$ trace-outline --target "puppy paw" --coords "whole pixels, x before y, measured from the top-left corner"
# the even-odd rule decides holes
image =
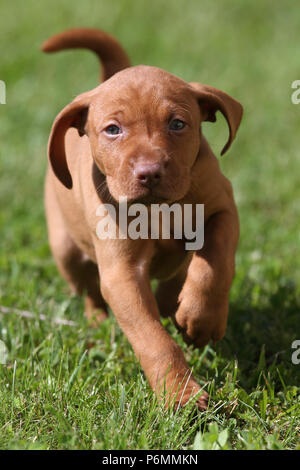
[[[222,339],[226,330],[228,307],[209,309],[201,309],[200,306],[194,305],[189,307],[185,302],[181,302],[179,307],[175,314],[174,320],[175,324],[182,335],[185,342],[199,348],[204,346],[209,343],[210,340],[216,342]]]
[[[209,399],[209,395],[205,392],[202,392],[202,393],[197,399],[195,403],[196,407],[201,411],[206,411],[206,410],[208,406]],[[175,401],[175,409],[183,408],[188,402],[192,397],[193,396],[188,395],[188,398],[185,398],[185,397],[181,400],[179,400]]]
[[[108,312],[105,306],[101,307],[95,307],[93,302],[87,297],[85,299],[85,315],[87,319],[89,326],[93,328],[97,328],[107,317],[108,319]]]
[[[166,407],[174,407],[175,410],[182,408],[188,404],[188,402],[194,398],[196,398],[195,405],[201,412],[207,409],[209,398],[209,396],[198,384],[192,377],[187,384],[185,380],[176,388],[174,388],[174,384],[167,389],[166,394]],[[169,388],[170,392],[167,392]]]

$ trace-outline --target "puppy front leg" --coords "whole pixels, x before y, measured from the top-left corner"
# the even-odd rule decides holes
[[[182,333],[185,340],[188,344],[193,344],[197,347],[202,347],[211,340],[218,341],[224,336],[227,324],[229,291],[234,274],[234,260],[239,234],[239,227],[237,211],[234,206],[230,211],[219,212],[211,217],[206,224],[205,228],[204,247],[194,254],[188,270],[187,277],[179,297],[180,304],[175,316],[175,322]]]
[[[193,396],[202,390],[193,377],[185,359],[182,351],[162,326],[159,320],[159,314],[147,274],[140,267],[129,264],[127,260],[118,259],[112,266],[111,258],[104,261],[102,251],[100,268],[101,286],[102,295],[110,306],[114,313],[120,326],[130,342],[152,388],[159,396],[165,387],[168,404],[175,401],[175,406],[179,404],[183,405]],[[207,404],[207,394],[200,394],[197,403],[199,409],[205,409]]]

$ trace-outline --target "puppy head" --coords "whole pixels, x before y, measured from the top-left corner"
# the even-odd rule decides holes
[[[66,187],[72,188],[72,179],[67,166],[64,145],[64,137],[68,127],[76,127],[80,135],[86,134],[89,139],[94,160],[98,168],[106,177],[107,186],[111,195],[117,200],[122,196],[126,196],[129,201],[143,200],[147,202],[172,202],[182,199],[189,189],[192,172],[200,147],[201,134],[200,130],[202,121],[216,121],[215,114],[219,109],[226,119],[229,127],[229,138],[222,152],[225,153],[233,141],[242,116],[242,107],[236,100],[217,89],[197,83],[188,83],[158,68],[146,66],[139,66],[126,69],[118,73],[92,91],[80,95],[58,115],[53,125],[48,148],[50,160],[55,174]]]

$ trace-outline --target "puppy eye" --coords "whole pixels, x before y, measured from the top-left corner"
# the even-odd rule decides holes
[[[121,133],[121,128],[116,125],[109,125],[105,130],[106,133],[110,135],[117,135]]]
[[[177,131],[183,129],[185,127],[186,123],[178,119],[175,119],[170,123],[169,128],[171,130]]]

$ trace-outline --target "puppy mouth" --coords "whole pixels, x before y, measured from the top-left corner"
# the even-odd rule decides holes
[[[156,204],[169,203],[173,202],[171,198],[164,195],[160,195],[158,192],[153,189],[145,189],[141,192],[139,190],[138,194],[126,193],[126,192],[119,196],[116,196],[110,189],[105,176],[102,182],[97,188],[97,193],[101,196],[103,200],[118,203],[121,197],[126,197],[128,204],[132,204],[136,203],[143,204],[146,206],[150,206],[152,204]]]
[[[101,173],[102,178],[98,181],[95,181],[95,187],[100,197],[104,202],[118,204],[121,198],[126,198],[129,205],[136,203],[143,204],[146,206],[150,206],[152,204],[171,204],[181,199],[183,195],[178,189],[172,188],[172,190],[164,190],[158,186],[152,188],[140,187],[136,187],[133,183],[130,188],[122,189],[118,184],[115,188],[116,181],[112,180]]]
[[[148,206],[152,204],[157,204],[168,203],[172,202],[171,199],[161,195],[158,195],[149,190],[148,194],[141,195],[128,200],[131,203],[139,203]]]
[[[171,204],[181,199],[183,197],[176,191],[169,192],[167,191],[163,191],[156,187],[154,188],[139,188],[135,191],[131,191],[125,192],[122,196],[127,198],[127,202],[129,205],[137,203],[138,204],[142,204],[148,207],[153,204]]]

